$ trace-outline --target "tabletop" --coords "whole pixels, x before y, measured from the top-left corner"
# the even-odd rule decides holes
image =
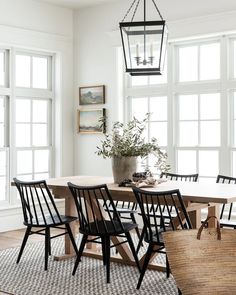
[[[167,181],[156,185],[152,188],[142,188],[146,190],[159,191],[166,191],[175,189],[179,189],[184,199],[194,202],[207,203],[230,203],[236,201],[236,185],[234,184],[211,183],[197,182],[173,181]],[[132,197],[133,195],[132,189],[128,187],[120,187],[116,184],[114,184],[112,177],[90,176],[71,176],[67,177],[63,177],[46,180],[48,185],[52,190],[62,191],[68,191],[67,182],[71,182],[77,185],[85,186],[89,186],[103,184],[107,184],[108,187],[112,194],[117,194],[121,196],[128,196]]]

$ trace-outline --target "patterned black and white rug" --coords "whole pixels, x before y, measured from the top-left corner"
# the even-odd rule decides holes
[[[74,277],[71,275],[74,264],[75,258],[63,261],[55,261],[50,257],[48,271],[44,271],[44,242],[27,244],[20,263],[17,266],[16,259],[20,248],[12,248],[0,252],[0,291],[10,293],[16,295],[111,295],[124,295],[131,294],[148,295],[153,294],[160,295],[173,295],[177,294],[177,289],[173,277],[167,279],[165,273],[155,271],[147,270],[142,284],[140,290],[135,290],[139,276],[139,272],[136,268],[116,263],[111,263],[111,283],[106,285],[105,278],[105,268],[101,260],[83,257],[81,262]],[[52,240],[52,253],[55,254],[63,253],[63,238]]]

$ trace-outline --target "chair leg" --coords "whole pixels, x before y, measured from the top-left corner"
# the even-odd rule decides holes
[[[73,234],[71,230],[71,228],[69,224],[65,224],[67,231],[67,232],[69,236],[74,249],[77,256],[77,257],[79,256],[79,252],[74,238]]]
[[[48,260],[50,245],[49,247],[50,241],[50,234],[49,229],[47,226],[45,229],[45,265],[44,270],[46,271],[48,268]]]
[[[30,234],[31,230],[32,227],[28,226],[25,232],[25,233],[22,243],[19,254],[18,253],[17,263],[16,261],[17,265],[19,263],[25,247],[27,241]]]
[[[143,246],[143,243],[145,231],[144,227],[143,227],[140,238],[136,251],[137,255],[139,251],[141,246]]]
[[[170,268],[168,258],[166,254],[166,274],[168,279],[170,276]]]
[[[137,223],[136,219],[133,213],[130,214],[131,219],[134,224],[138,224]],[[141,238],[140,232],[138,228],[138,227],[135,228],[138,238],[139,238],[139,242]],[[141,242],[141,246],[143,246],[142,240]]]
[[[103,265],[106,266],[106,242],[104,237],[101,237],[102,247],[103,262]]]
[[[110,236],[106,236],[108,237],[105,237],[105,244],[106,260],[106,282],[109,283],[110,283]]]
[[[129,231],[128,233],[127,231],[126,235],[130,248],[134,257],[136,263],[139,270],[139,272],[141,272],[141,268],[139,262],[139,258],[138,260],[137,254],[135,250],[135,249],[132,238]]]
[[[49,246],[48,250],[49,252],[49,256],[51,256],[51,243],[50,232],[50,228],[48,228],[49,238]]]
[[[80,246],[77,258],[76,259],[76,260],[72,274],[73,275],[75,275],[78,265],[80,261],[80,259],[82,255],[85,245],[87,241],[88,237],[87,235],[83,235],[83,236]]]
[[[139,279],[137,286],[137,289],[140,289],[141,284],[147,268],[149,261],[150,260],[153,249],[153,245],[151,244],[150,243],[144,260],[144,262],[142,268],[142,269]]]

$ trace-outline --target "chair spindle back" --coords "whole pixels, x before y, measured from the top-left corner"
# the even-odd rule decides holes
[[[119,216],[117,212],[116,207],[113,201],[106,184],[94,186],[78,186],[69,182],[68,185],[74,199],[78,214],[80,226],[81,231],[85,231],[94,232],[94,229],[98,235],[102,232],[105,233],[109,233],[108,224],[106,221],[110,221],[109,225],[112,227],[112,231],[117,232],[121,229],[124,230],[124,229]],[[113,211],[112,213],[109,211],[109,207],[112,207]]]
[[[231,177],[222,175],[218,175],[216,181],[216,183],[232,184],[236,184],[236,178]],[[229,203],[231,204],[223,204],[221,209],[220,218],[221,219],[222,219],[224,214],[226,214],[227,210],[226,210],[228,206],[228,210],[227,219],[230,220],[231,218],[233,206],[233,203]]]
[[[137,188],[133,188],[134,193],[136,197],[138,203],[140,207],[146,233],[146,234],[151,241],[155,235],[158,243],[161,243],[159,235],[160,231],[160,223],[161,225],[161,230],[164,231],[175,230],[181,228],[181,229],[192,228],[191,222],[186,210],[186,208],[179,190],[175,190],[162,192],[155,192],[142,190]],[[167,226],[165,222],[166,214],[168,214],[169,223]],[[166,209],[165,217],[163,214],[163,204]],[[174,212],[175,217],[171,214]],[[155,210],[151,209],[155,206]]]
[[[166,173],[162,172],[160,176],[160,178],[166,177],[168,180],[179,181],[188,181],[197,182],[198,180],[198,176],[200,175],[196,174],[182,174]]]
[[[25,224],[30,224],[38,226],[43,225],[48,226],[48,220],[50,220],[50,223],[62,222],[60,215],[56,206],[52,195],[46,183],[44,180],[40,181],[33,181],[27,182],[21,181],[15,178],[14,177],[14,181],[18,190],[21,200],[24,219]]]

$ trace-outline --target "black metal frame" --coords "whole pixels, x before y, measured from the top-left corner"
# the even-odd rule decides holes
[[[160,176],[160,178],[166,177],[169,180],[175,181],[173,180],[180,181],[178,180],[183,181],[188,181],[197,182],[198,180],[199,174],[195,173],[197,174],[181,174],[171,173],[165,172],[167,173],[162,172]]]
[[[178,219],[180,229],[191,229],[192,225],[186,209],[186,208],[179,190],[164,191],[158,192],[148,191],[137,188],[133,188],[134,193],[137,201],[141,210],[144,225],[145,233],[145,240],[149,245],[146,254],[142,269],[137,286],[137,289],[139,289],[141,285],[144,276],[150,259],[153,252],[163,253],[167,254],[164,250],[165,246],[163,241],[162,234],[164,232],[178,229],[174,223],[171,213],[171,208],[175,210],[177,221]],[[162,213],[162,208],[163,204],[166,208],[170,219],[169,226],[165,226],[165,217]],[[167,279],[170,274],[170,270],[167,255],[166,258],[166,265]],[[157,210],[152,211],[151,207],[158,206]],[[159,219],[162,226],[159,226]],[[155,246],[158,246],[158,250],[155,249]],[[151,215],[149,213],[151,209]]]
[[[110,283],[110,248],[115,247],[124,243],[128,242],[138,268],[140,270],[138,258],[136,254],[135,249],[130,233],[130,231],[136,228],[138,224],[120,222],[121,220],[106,184],[94,186],[78,186],[69,182],[68,181],[68,186],[72,194],[77,209],[80,226],[79,231],[83,236],[72,274],[75,275],[79,263],[86,243],[91,242],[102,244],[103,259],[103,263],[106,267],[106,282]],[[111,236],[126,238],[126,240],[114,245],[110,245]],[[105,218],[101,209],[102,205],[107,213]],[[108,207],[112,207],[113,213],[112,215]],[[88,236],[94,236],[95,238],[88,240]]]
[[[36,234],[45,236],[45,259],[44,270],[48,270],[48,259],[51,254],[51,239],[53,239],[61,236],[67,234],[69,235],[71,242],[76,253],[78,254],[78,250],[72,233],[71,228],[69,223],[78,219],[77,217],[66,216],[60,215],[50,191],[45,180],[39,181],[24,182],[14,178],[14,181],[19,192],[22,205],[23,214],[24,220],[24,225],[27,227],[18,256],[17,260],[17,264],[19,263],[22,255],[29,236],[33,234]],[[50,228],[55,228],[65,230],[63,233],[52,236],[50,234]],[[34,232],[33,228],[42,228],[35,231]],[[65,226],[65,228],[60,226]]]
[[[144,4],[144,21],[133,21],[136,12],[140,1],[137,1],[135,10],[131,20],[131,22],[124,22],[124,21],[134,5],[136,1],[137,0],[134,0],[133,4],[131,6],[125,16],[122,22],[120,22],[120,30],[123,50],[125,62],[126,72],[131,73],[129,74],[133,76],[148,75],[161,75],[161,61],[163,46],[163,42],[166,24],[165,20],[163,20],[162,16],[155,2],[155,0],[152,0],[153,3],[158,13],[161,20],[155,21],[146,21],[146,0],[143,0]],[[161,43],[159,59],[159,67],[155,68],[144,68],[136,69],[128,68],[127,62],[127,58],[125,50],[124,38],[123,33],[123,28],[135,27],[137,26],[143,26],[145,30],[146,26],[162,26],[162,30],[160,31],[159,29],[159,35],[161,35]],[[146,35],[147,33],[145,32],[144,37],[145,38],[144,43],[144,47],[146,44]],[[129,34],[126,30],[127,36],[129,35]]]

